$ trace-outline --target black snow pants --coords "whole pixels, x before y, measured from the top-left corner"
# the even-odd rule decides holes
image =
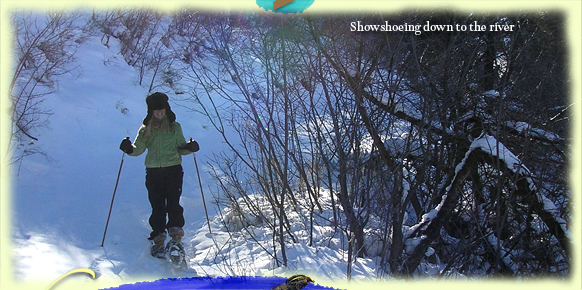
[[[181,165],[158,168],[146,168],[146,187],[148,191],[148,197],[151,205],[152,211],[149,221],[152,231],[149,238],[152,239],[159,234],[164,233],[167,228],[178,227],[183,227],[185,223],[183,212],[183,208],[179,203],[182,191],[183,177],[183,169]]]

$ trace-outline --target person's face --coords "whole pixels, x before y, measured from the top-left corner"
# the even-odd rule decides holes
[[[162,109],[158,110],[153,110],[153,114],[154,116],[157,120],[161,120],[165,115],[165,109]]]

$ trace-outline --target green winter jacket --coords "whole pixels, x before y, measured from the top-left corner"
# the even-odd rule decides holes
[[[172,126],[173,130],[169,131],[159,130],[153,130],[150,136],[146,136],[145,130],[146,126],[142,125],[138,131],[138,133],[133,143],[134,150],[129,156],[139,156],[147,149],[147,153],[145,159],[145,164],[146,168],[154,168],[167,167],[181,164],[182,159],[181,155],[187,155],[191,153],[188,149],[177,149],[186,144],[180,124],[176,122],[172,122]]]

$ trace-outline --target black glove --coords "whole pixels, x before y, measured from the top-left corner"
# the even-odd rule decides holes
[[[120,147],[120,148],[124,153],[129,154],[131,154],[133,151],[133,147],[131,142],[129,139],[129,137],[127,137],[121,142]]]
[[[199,149],[199,144],[195,141],[190,138],[190,141],[184,145],[179,148],[180,149],[184,150],[188,150],[191,152],[197,152]]]

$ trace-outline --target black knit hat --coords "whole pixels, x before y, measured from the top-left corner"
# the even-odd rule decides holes
[[[171,110],[170,106],[168,102],[169,98],[165,93],[156,92],[146,97],[147,111],[147,115],[143,122],[144,125],[147,125],[152,117],[154,110],[166,109],[166,114],[170,123],[176,121],[176,116]]]

